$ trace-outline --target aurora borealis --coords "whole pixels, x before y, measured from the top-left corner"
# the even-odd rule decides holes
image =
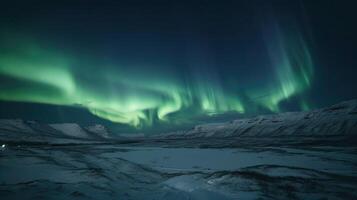
[[[10,79],[10,83],[17,87],[7,87],[2,89],[0,96],[1,100],[18,101],[84,107],[92,114],[113,122],[127,124],[137,127],[145,125],[150,125],[156,120],[177,122],[174,118],[170,118],[171,114],[183,112],[188,109],[189,115],[201,115],[221,114],[227,112],[236,112],[243,113],[247,110],[238,92],[232,91],[226,91],[213,82],[193,78],[184,82],[173,76],[169,80],[170,74],[146,75],[121,71],[120,67],[104,68],[90,78],[92,83],[82,81],[81,74],[77,74],[70,68],[76,65],[71,59],[48,49],[43,49],[33,44],[23,45],[22,41],[20,45],[12,44],[0,54],[0,74]],[[274,77],[277,81],[266,88],[262,88],[247,96],[249,100],[261,105],[272,111],[279,111],[279,103],[293,95],[297,95],[310,87],[311,72],[313,67],[310,55],[303,38],[299,37],[290,39],[278,37],[276,32],[273,40],[276,44],[268,44],[269,53],[271,53],[273,70],[275,70]],[[96,88],[96,82],[105,83],[102,87]],[[263,99],[257,97],[264,95]],[[286,43],[291,43],[288,48]],[[18,48],[10,48],[14,45]]]
[[[24,15],[16,18],[14,23],[4,18],[1,23],[0,74],[1,81],[0,100],[6,102],[21,102],[81,108],[93,115],[114,124],[123,124],[138,129],[164,124],[171,126],[179,126],[183,124],[195,124],[196,119],[202,117],[208,118],[229,113],[246,114],[254,114],[289,111],[284,104],[294,105],[292,110],[301,110],[310,109],[308,94],[314,87],[315,76],[318,71],[318,64],[314,58],[313,38],[306,29],[308,25],[295,14],[305,11],[294,3],[290,7],[295,11],[287,17],[272,5],[258,5],[246,3],[242,8],[231,2],[233,7],[226,11],[213,4],[167,4],[160,1],[139,6],[129,3],[100,6],[96,9],[89,11],[76,4],[35,5],[38,12],[29,12],[30,20]],[[248,16],[248,22],[241,21],[242,16]],[[203,12],[197,12],[203,6]],[[254,15],[247,13],[250,9]],[[138,13],[131,11],[139,9]]]

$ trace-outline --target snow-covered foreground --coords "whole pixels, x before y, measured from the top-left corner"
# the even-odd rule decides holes
[[[330,107],[307,112],[285,113],[274,115],[265,115],[247,119],[239,119],[224,123],[199,125],[191,129],[147,137],[138,134],[139,137],[128,137],[124,134],[119,137],[102,125],[84,127],[75,123],[49,124],[33,121],[0,119],[0,199],[96,199],[100,200],[115,199],[195,199],[199,200],[252,199],[357,199],[357,100],[340,103]]]
[[[124,146],[117,144],[71,144],[67,145],[29,145],[1,147],[0,156],[0,193],[1,199],[149,199],[317,199],[357,199],[357,150],[356,146],[344,147],[329,146],[281,147],[277,146],[263,147],[222,148],[211,149],[192,148],[132,147]]]

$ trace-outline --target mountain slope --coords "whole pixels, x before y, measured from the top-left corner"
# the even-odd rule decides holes
[[[79,138],[88,139],[86,138],[91,138],[91,136],[77,124],[73,123],[64,123],[62,124],[50,124],[51,127],[61,132],[65,135],[72,137]]]
[[[18,119],[0,119],[0,140],[7,141],[21,141],[44,142],[52,141],[55,139],[73,139],[90,140],[107,139],[111,138],[111,135],[103,125],[97,125],[84,128],[79,125],[75,123],[51,124],[46,124],[34,121],[29,121]]]
[[[263,115],[245,119],[239,119],[224,123],[199,125],[188,131],[184,131],[174,132],[166,135],[162,134],[162,136],[170,138],[175,137],[212,137],[251,136],[321,136],[344,135],[350,135],[357,134],[357,100],[350,100],[326,108],[304,112],[291,112],[269,115]]]

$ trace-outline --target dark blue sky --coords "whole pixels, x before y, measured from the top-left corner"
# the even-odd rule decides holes
[[[0,88],[0,117],[33,119],[49,122],[103,123],[121,131],[160,131],[191,126],[195,124],[265,113],[313,109],[357,97],[356,60],[354,55],[357,50],[357,35],[355,6],[353,1],[265,1],[261,0],[245,1],[131,1],[15,1],[4,3],[0,9],[1,48],[0,53],[0,80],[3,84]],[[58,72],[58,82],[53,74]],[[23,74],[26,70],[32,73]]]

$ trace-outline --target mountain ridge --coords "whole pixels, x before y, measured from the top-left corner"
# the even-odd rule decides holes
[[[229,137],[273,137],[296,136],[321,137],[326,136],[344,136],[357,135],[357,99],[346,101],[327,107],[310,111],[294,112],[288,112],[276,114],[264,115],[260,115],[250,118],[238,119],[223,123],[205,124],[195,126],[191,129],[153,135],[146,137],[142,135],[133,138],[139,139],[150,138],[172,139],[177,138],[202,138],[218,137],[222,138]],[[84,127],[78,124],[74,123],[48,124],[35,121],[16,119],[0,119],[0,140],[7,141],[50,141],[54,138],[59,139],[94,140],[127,139],[132,138],[123,133],[119,134],[114,134],[104,126],[99,124],[95,124],[91,126]]]
[[[346,101],[327,107],[310,111],[292,112],[264,115],[259,115],[254,117],[241,119],[231,120],[233,121],[217,124],[206,124],[198,125],[189,130],[172,132],[167,134],[160,134],[160,136],[168,138],[183,137],[191,138],[198,137],[228,137],[235,136],[239,137],[252,136],[256,137],[261,136],[321,136],[348,135],[357,134],[357,99]]]

